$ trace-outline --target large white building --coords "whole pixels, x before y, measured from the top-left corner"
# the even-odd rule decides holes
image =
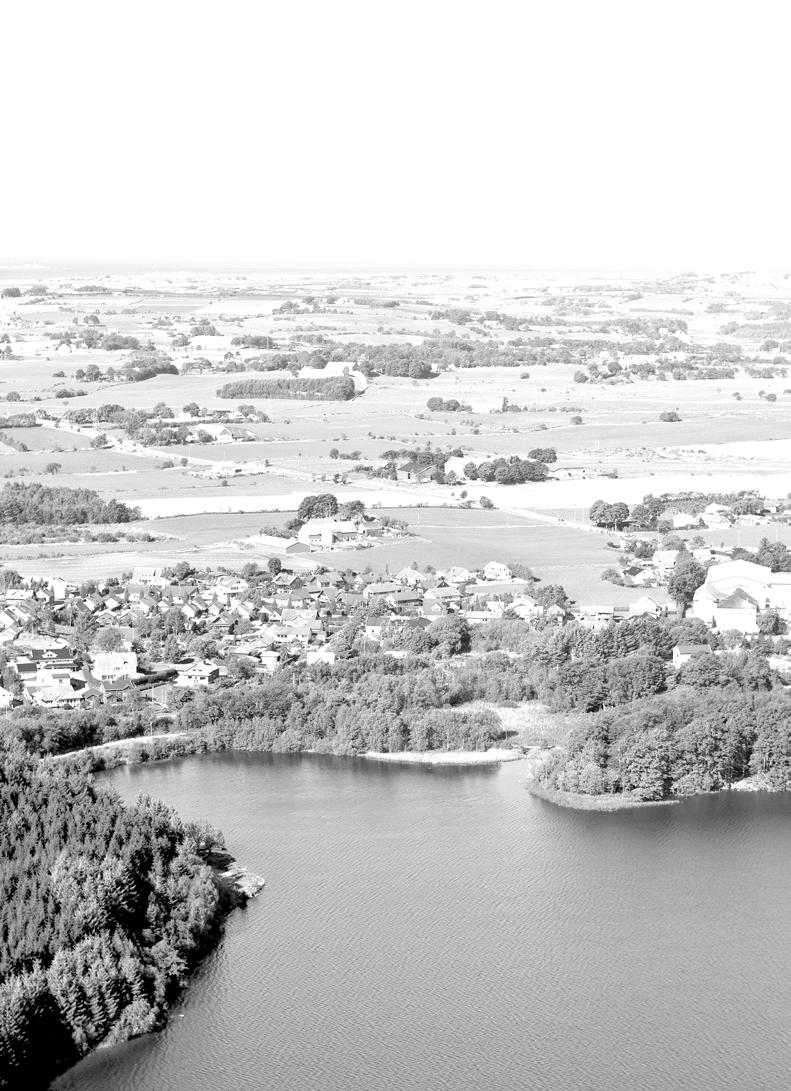
[[[791,617],[791,573],[773,573],[769,567],[743,560],[733,560],[714,565],[708,569],[706,582],[695,592],[691,614],[722,632],[732,628],[747,634],[758,632],[757,618],[759,614],[768,609],[775,609],[783,615]]]

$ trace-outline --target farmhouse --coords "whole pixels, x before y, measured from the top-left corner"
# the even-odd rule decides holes
[[[365,525],[349,520],[336,520],[329,517],[308,520],[299,530],[297,536],[298,541],[312,550],[322,550],[329,549],[338,544],[361,541],[366,535]]]
[[[423,464],[417,462],[413,460],[403,464],[397,468],[396,472],[397,480],[404,482],[417,483],[425,483],[436,480],[437,474],[436,466]]]

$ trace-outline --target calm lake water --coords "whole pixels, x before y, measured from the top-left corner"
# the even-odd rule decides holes
[[[261,896],[229,919],[221,945],[203,964],[166,1031],[90,1057],[58,1080],[60,1091],[212,1091],[245,1088],[279,1091],[413,1091],[676,1089],[786,1088],[791,1082],[791,872],[789,865],[790,795],[700,798],[677,806],[601,815],[558,809],[525,793],[520,765],[468,770],[398,767],[334,758],[225,754],[116,770],[103,778],[130,801],[142,792],[160,797],[190,818],[204,817],[221,827],[238,859],[268,879]]]

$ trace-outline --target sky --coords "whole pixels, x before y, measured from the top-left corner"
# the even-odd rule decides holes
[[[179,265],[435,266],[548,268],[791,269],[787,60],[789,6],[773,2],[600,0],[372,2],[249,2],[47,0],[4,7],[0,97],[0,263],[98,260]]]

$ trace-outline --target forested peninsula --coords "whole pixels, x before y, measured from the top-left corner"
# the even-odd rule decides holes
[[[214,943],[225,914],[243,898],[212,864],[223,857],[221,836],[208,827],[185,822],[163,804],[146,797],[130,808],[83,773],[35,761],[15,747],[0,749],[0,1088],[6,1090],[46,1088],[53,1077],[99,1044],[110,1044],[158,1028],[197,961]]]

